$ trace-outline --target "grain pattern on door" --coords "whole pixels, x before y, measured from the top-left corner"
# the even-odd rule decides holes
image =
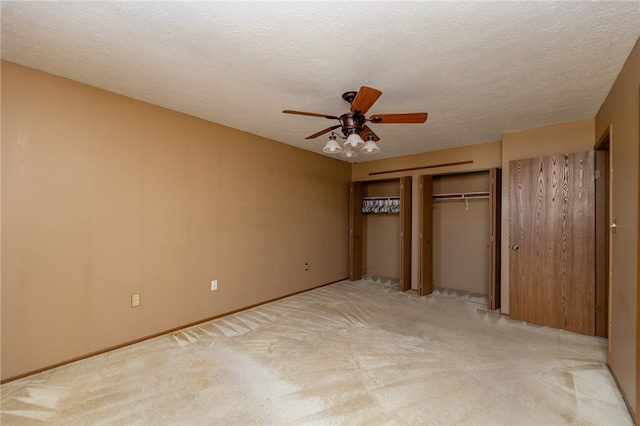
[[[510,282],[510,314],[512,318],[591,335],[595,333],[595,216],[594,169],[594,152],[585,152],[511,161],[509,175],[509,193],[510,213],[509,222],[510,238],[509,274]]]

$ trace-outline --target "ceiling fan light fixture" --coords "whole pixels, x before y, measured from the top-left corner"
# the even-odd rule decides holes
[[[323,152],[330,154],[336,154],[340,153],[344,150],[336,140],[336,136],[332,133],[324,148],[323,147]]]
[[[351,159],[357,157],[358,155],[358,151],[355,150],[350,146],[346,143],[345,144],[345,148],[341,155],[342,156],[346,157],[347,159]]]
[[[364,141],[362,139],[359,134],[354,132],[349,135],[346,140],[345,145],[350,145],[354,148],[364,145]]]
[[[364,116],[382,94],[380,90],[365,86],[361,86],[359,91],[351,91],[343,93],[342,98],[351,105],[349,111],[339,116],[327,114],[290,110],[283,110],[282,113],[318,117],[333,120],[337,120],[339,124],[334,125],[313,134],[304,139],[312,139],[330,132],[329,140],[323,148],[323,152],[329,154],[339,153],[349,159],[356,157],[361,152],[365,154],[375,154],[381,151],[376,142],[381,139],[365,123],[376,123],[387,124],[391,123],[412,124],[417,124],[426,122],[429,113],[423,112],[381,114],[373,115],[368,118]],[[340,127],[342,134],[338,136],[346,142],[338,144],[336,140],[336,134],[332,131]],[[362,139],[361,134],[367,138],[367,143]]]
[[[376,143],[373,137],[370,136],[367,141],[361,149],[361,153],[362,152],[366,154],[374,154],[380,152],[380,149]]]

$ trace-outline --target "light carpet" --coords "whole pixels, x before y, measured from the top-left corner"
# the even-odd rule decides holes
[[[71,425],[116,424],[122,425],[151,424],[289,425],[318,424],[450,424],[499,425],[586,424],[629,425],[633,422],[605,364],[607,340],[512,320],[484,309],[483,305],[452,291],[421,297],[414,292],[400,293],[393,284],[368,280],[330,285],[2,385],[1,390],[1,424],[58,424]]]

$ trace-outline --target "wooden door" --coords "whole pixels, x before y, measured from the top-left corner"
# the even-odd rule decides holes
[[[432,293],[433,289],[433,248],[432,244],[433,224],[433,180],[431,175],[423,175],[419,177],[420,201],[420,230],[419,234],[420,240],[419,242],[420,252],[419,256],[420,260],[420,277],[418,287],[418,291],[421,296],[425,296]]]
[[[510,314],[513,318],[585,334],[593,335],[595,330],[595,231],[594,152],[585,152],[511,161],[509,177],[510,192],[509,196],[510,208],[509,221],[510,239]]]
[[[489,278],[488,301],[488,310],[494,310],[499,309],[501,305],[500,294],[501,290],[500,283],[501,259],[501,195],[502,169],[492,168],[489,172],[490,177],[489,206]]]
[[[412,217],[412,180],[411,176],[408,176],[400,178],[400,272],[399,283],[400,291],[408,291],[411,287],[411,235],[412,229],[411,225]]]
[[[362,257],[363,245],[362,234],[362,203],[363,187],[362,182],[352,182],[350,185],[350,204],[349,208],[350,214],[349,226],[350,230],[349,235],[349,281],[361,280],[363,274]]]
[[[610,125],[595,146],[595,195],[596,199],[595,226],[595,242],[596,246],[595,269],[595,335],[602,337],[608,337],[609,319],[609,306],[610,240],[610,216],[609,212],[610,202],[609,184],[610,180]]]

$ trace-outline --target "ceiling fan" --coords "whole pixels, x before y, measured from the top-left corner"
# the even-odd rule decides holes
[[[377,153],[381,150],[376,143],[380,139],[366,124],[367,122],[384,124],[397,123],[405,124],[412,123],[424,123],[429,115],[425,112],[393,114],[375,114],[367,118],[365,114],[383,93],[379,90],[362,85],[359,91],[347,91],[341,97],[351,104],[350,111],[340,116],[291,110],[283,110],[282,113],[314,116],[339,121],[339,124],[332,126],[306,137],[306,139],[313,139],[326,133],[331,132],[329,140],[323,149],[325,153],[337,154],[342,152],[345,157],[352,158],[358,155],[356,148],[361,147],[361,152],[369,154]],[[344,150],[336,140],[339,135],[332,131],[340,127],[345,140]],[[368,138],[366,144],[362,137]]]

